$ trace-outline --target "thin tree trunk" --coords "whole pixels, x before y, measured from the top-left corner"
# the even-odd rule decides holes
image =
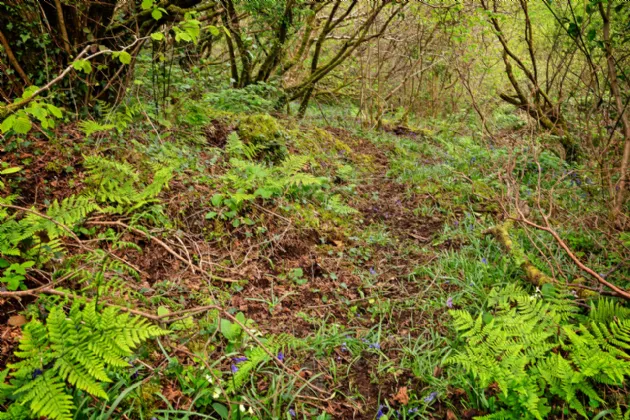
[[[618,81],[615,65],[615,61],[612,52],[610,29],[610,14],[612,1],[609,0],[606,10],[601,2],[599,4],[599,11],[603,21],[603,36],[611,94],[613,95],[617,109],[623,128],[624,144],[624,148],[619,171],[619,179],[617,183],[617,189],[612,214],[613,218],[616,218],[622,214],[622,208],[624,203],[628,169],[630,158],[630,124],[623,103]]]

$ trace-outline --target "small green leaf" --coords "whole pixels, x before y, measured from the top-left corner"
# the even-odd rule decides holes
[[[159,306],[157,310],[158,317],[159,316],[165,316],[169,314],[170,313],[169,309],[164,306]]]
[[[156,32],[152,34],[151,33],[151,38],[156,41],[160,41],[164,39],[164,35],[160,32]]]
[[[153,0],[143,0],[141,4],[142,9],[145,10],[151,9],[153,6]]]
[[[213,403],[212,406],[215,411],[220,415],[222,419],[227,419],[229,415],[229,412],[226,406],[222,404],[218,403]]]
[[[62,113],[61,109],[51,104],[46,104],[46,105],[49,110],[51,114],[57,118],[62,118]]]
[[[28,133],[31,129],[32,128],[32,124],[29,118],[25,115],[17,116],[13,124],[13,130],[18,134],[24,134]]]
[[[153,10],[151,14],[154,20],[160,20],[161,19],[163,15],[161,11],[157,8]]]
[[[220,35],[220,31],[217,27],[213,25],[209,25],[208,27],[208,31],[210,32],[212,36],[216,36]]]
[[[216,207],[220,206],[223,202],[223,198],[224,198],[222,194],[214,194],[211,199],[211,201],[212,205]]]
[[[205,219],[206,219],[210,220],[215,218],[218,214],[217,212],[211,211],[205,215]]]
[[[16,115],[12,115],[8,117],[7,117],[0,126],[0,130],[1,130],[3,134],[7,132],[12,129],[16,118]]]
[[[131,63],[131,55],[125,51],[121,51],[118,56],[119,59],[122,64],[127,64],[127,65]]]

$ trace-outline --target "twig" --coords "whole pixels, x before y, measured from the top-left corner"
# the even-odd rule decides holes
[[[512,219],[526,224],[527,225],[546,232],[550,233],[557,243],[561,247],[580,269],[595,278],[598,282],[614,291],[618,296],[630,301],[630,292],[624,290],[609,282],[593,270],[582,263],[569,248],[566,244],[560,237],[557,232],[548,226],[541,226],[529,220],[521,215],[521,218],[514,218]]]

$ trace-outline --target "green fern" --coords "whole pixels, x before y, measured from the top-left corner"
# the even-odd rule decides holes
[[[95,121],[91,120],[87,120],[79,122],[79,127],[86,137],[96,132],[112,130],[115,126],[112,124],[101,124]]]
[[[174,167],[154,166],[154,173],[152,182],[148,183],[142,181],[140,176],[130,164],[111,160],[98,156],[86,156],[84,162],[88,175],[87,182],[95,187],[95,196],[98,202],[107,203],[114,205],[103,210],[108,212],[129,214],[148,204],[158,201],[157,197],[168,185],[173,176]]]
[[[455,329],[466,343],[463,349],[458,351],[445,362],[447,364],[460,366],[475,378],[482,390],[496,383],[501,391],[498,396],[503,411],[484,418],[500,418],[504,415],[518,417],[525,413],[525,417],[542,419],[552,411],[548,401],[551,397],[561,398],[572,409],[584,417],[588,415],[584,400],[594,407],[603,401],[596,391],[596,384],[620,386],[630,373],[630,357],[626,352],[630,347],[630,322],[627,318],[628,310],[615,303],[603,299],[594,304],[588,319],[581,316],[571,294],[548,285],[542,291],[530,296],[521,286],[509,285],[502,289],[494,288],[488,296],[488,312],[474,317],[466,310],[450,310]]]
[[[116,308],[110,307],[101,312],[97,311],[94,303],[89,303],[82,309],[80,303],[75,303],[67,315],[60,305],[52,308],[45,324],[37,320],[31,321],[24,329],[24,333],[15,356],[23,360],[9,365],[11,380],[9,385],[18,404],[27,405],[34,417],[45,416],[52,419],[71,419],[74,407],[71,391],[72,386],[107,401],[108,397],[104,386],[111,381],[108,374],[109,369],[126,367],[129,363],[124,359],[131,355],[136,347],[148,339],[169,333],[151,324],[141,317],[131,317],[128,312],[120,314]]]

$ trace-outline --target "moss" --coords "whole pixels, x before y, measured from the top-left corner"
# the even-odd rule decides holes
[[[286,143],[288,136],[276,119],[266,114],[254,114],[239,118],[237,130],[240,137],[245,143],[257,145],[260,150],[258,155],[258,159],[276,163],[285,159],[288,155],[288,151]]]

